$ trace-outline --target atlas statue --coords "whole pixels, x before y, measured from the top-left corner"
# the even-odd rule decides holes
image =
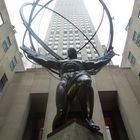
[[[36,1],[32,4],[33,3],[27,3],[22,6],[20,10],[20,14],[26,29],[23,39],[22,46],[21,48],[30,60],[31,59],[37,63],[57,74],[60,76],[60,80],[56,90],[56,106],[57,110],[56,115],[53,122],[53,130],[55,130],[62,126],[67,122],[73,119],[76,119],[84,124],[90,129],[94,131],[98,131],[99,127],[92,121],[93,110],[94,104],[94,91],[92,87],[92,83],[91,76],[96,74],[106,65],[111,61],[111,59],[115,54],[113,50],[112,44],[113,40],[113,27],[112,18],[103,0],[99,0],[103,7],[107,15],[109,20],[110,26],[109,38],[107,47],[105,52],[103,56],[100,56],[97,49],[91,41],[97,33],[98,29],[99,30],[101,23],[93,35],[90,39],[75,25],[69,20],[58,12],[51,9],[47,6],[54,0],[50,0],[43,5],[39,3],[41,1]],[[73,48],[69,48],[67,51],[68,56],[67,59],[64,59],[53,51],[46,43],[41,40],[37,34],[33,30],[31,25],[35,18],[44,8],[51,11],[59,16],[64,19],[72,25],[81,33],[85,36],[88,41],[85,45],[78,50],[78,52],[82,50],[86,45],[90,43],[95,51],[100,57],[90,60],[81,60],[77,59],[77,51]],[[33,38],[53,57],[49,57],[49,55],[44,55],[37,52],[34,46]],[[30,4],[32,8],[28,21],[24,18],[23,9]],[[27,35],[27,31],[29,33],[30,47],[26,47],[25,42],[25,36]],[[41,7],[36,13],[35,7]],[[103,17],[101,21],[102,24]]]
[[[94,93],[93,89],[91,85],[91,76],[92,74],[96,74],[101,68],[110,62],[112,57],[116,54],[111,50],[102,57],[98,58],[99,59],[87,60],[85,61],[77,59],[77,53],[75,49],[73,48],[69,48],[68,51],[68,59],[64,60],[58,60],[50,59],[41,54],[35,52],[28,48],[24,46],[22,50],[27,53],[29,58],[33,60],[37,63],[47,68],[51,68],[59,71],[60,77],[61,78],[56,91],[56,102],[57,112],[53,122],[53,130],[57,129],[69,120],[72,119],[77,119],[86,124],[90,129],[95,130],[99,130],[99,128],[92,120],[93,109],[94,103]]]

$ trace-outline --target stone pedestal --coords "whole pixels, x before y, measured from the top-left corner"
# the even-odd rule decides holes
[[[103,136],[102,133],[98,132],[93,132],[81,124],[80,124],[76,122],[71,122],[71,123],[66,126],[65,125],[62,129],[61,127],[60,129],[49,134],[47,140],[103,140]]]

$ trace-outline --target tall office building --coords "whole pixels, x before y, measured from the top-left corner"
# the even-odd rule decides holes
[[[48,30],[47,32],[45,41],[52,50],[64,58],[68,57],[67,56],[67,50],[69,47],[73,47],[76,48],[77,52],[87,41],[87,38],[84,36],[86,36],[90,39],[95,32],[95,30],[92,22],[87,11],[83,0],[58,0],[57,2],[56,0],[56,5],[54,9],[55,11],[59,13],[65,17],[70,21],[82,31],[82,33],[77,30],[79,29],[76,28],[70,23],[57,14],[53,13]],[[86,46],[82,51],[78,53],[78,58],[81,59],[92,59],[96,57],[98,57],[98,55],[96,51],[90,43],[86,45]],[[97,34],[91,41],[92,43],[97,49],[101,55],[103,54],[104,50],[100,44]]]
[[[1,97],[4,89],[7,84],[12,78],[15,71],[19,71],[24,69],[23,64],[21,58],[21,54],[19,52],[15,38],[14,33],[15,35],[15,30],[13,25],[11,25],[10,19],[5,5],[4,0],[1,0],[0,3],[0,99]]]
[[[123,67],[131,67],[131,68],[135,74],[140,76],[140,2],[139,0],[135,0],[135,1],[132,14],[128,24],[127,28],[126,28],[128,32],[127,38],[124,51],[121,65]]]

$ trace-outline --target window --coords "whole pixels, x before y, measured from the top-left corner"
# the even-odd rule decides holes
[[[64,37],[67,38],[67,34],[64,34]]]
[[[64,26],[64,30],[68,29],[67,28],[67,26]]]
[[[57,50],[52,50],[56,53],[57,53]]]
[[[80,41],[78,40],[75,41],[76,44],[80,44]]]
[[[75,41],[76,45],[80,45],[80,41],[78,40]]]
[[[90,45],[88,43],[86,46],[87,49],[90,49]]]
[[[52,41],[54,39],[51,37],[50,36],[49,41]]]
[[[52,36],[54,35],[50,34],[50,38],[54,37]]]
[[[80,45],[76,45],[76,49],[80,50],[78,49],[80,49]]]
[[[56,34],[59,34],[59,31],[56,31]]]
[[[92,54],[91,53],[87,53],[88,59],[91,60],[92,58]]]
[[[60,43],[56,40],[54,43],[54,45],[58,45]]]
[[[7,76],[5,75],[7,74],[3,74],[2,78],[0,80],[0,92],[4,87],[5,85],[8,80]]]
[[[52,47],[49,43],[48,46],[49,48],[53,48]]]
[[[52,45],[52,41],[49,41],[48,44],[50,47]]]
[[[63,45],[63,49],[66,50],[67,49],[67,45]]]
[[[129,62],[133,65],[135,64],[136,60],[132,53],[130,52],[129,51],[128,58]]]
[[[73,44],[69,44],[70,49],[71,47],[75,47],[74,46]]]
[[[89,41],[88,40],[84,40],[85,44]]]
[[[63,39],[63,44],[66,45],[67,45],[67,41],[64,41]]]
[[[69,37],[69,40],[73,40],[73,37]]]
[[[76,35],[75,40],[79,40],[79,36],[77,36]]]
[[[88,57],[92,57],[92,54],[90,53],[87,54]]]
[[[59,29],[57,29],[56,32],[59,32]]]
[[[77,55],[78,59],[82,59],[81,54],[79,52]]]
[[[73,34],[69,34],[69,37],[73,37]]]
[[[67,34],[67,31],[64,31],[64,34]]]
[[[73,44],[73,40],[71,40],[70,39],[69,44]]]
[[[95,53],[95,58],[99,57],[97,53]]]
[[[56,50],[57,50],[58,46],[56,44],[53,49]]]
[[[88,48],[86,48],[87,53],[90,54],[91,54],[91,50]]]
[[[0,26],[4,24],[3,17],[2,19],[2,14],[0,12]]]
[[[15,55],[14,57],[11,61],[10,64],[10,68],[12,72],[16,66],[17,62]]]
[[[75,34],[78,34],[78,30],[75,30]]]
[[[69,31],[70,34],[73,34],[73,31]]]
[[[62,55],[67,55],[67,50],[64,49],[62,53],[64,54]]]
[[[55,37],[59,37],[59,34],[56,34]]]
[[[2,46],[5,52],[7,52],[7,51],[10,47],[11,45],[10,38],[8,37],[3,41]]]
[[[57,37],[56,36],[55,41],[58,41],[60,39]]]
[[[95,43],[95,41],[93,40],[91,40],[94,45]]]
[[[132,38],[135,43],[139,48],[140,46],[140,35],[135,31],[134,30],[133,38]]]
[[[90,36],[92,37],[93,34],[90,32],[89,35]]]
[[[54,34],[54,30],[51,30],[51,34]]]

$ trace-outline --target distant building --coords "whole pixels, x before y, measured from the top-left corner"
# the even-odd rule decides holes
[[[88,42],[87,38],[82,34],[84,34],[90,39],[95,32],[95,30],[88,13],[85,7],[84,1],[82,0],[58,0],[60,1],[56,1],[56,5],[54,9],[55,11],[59,13],[65,17],[82,31],[82,33],[80,33],[80,31],[67,21],[60,16],[54,13],[53,13],[48,30],[46,34],[46,38],[45,41],[52,50],[64,58],[68,57],[67,56],[67,50],[69,47],[73,47],[76,48],[77,51]],[[91,59],[99,56],[98,55],[97,53],[91,44],[91,43],[88,43],[84,48],[83,50],[78,53],[78,58],[81,59]],[[102,55],[104,51],[104,50],[101,45],[97,36],[96,34],[95,36],[91,41],[92,43],[99,52]]]
[[[24,70],[23,63],[21,59],[21,55],[18,49],[18,47],[15,38],[15,30],[13,25],[11,25],[10,19],[5,5],[4,0],[1,0],[0,3],[0,99],[1,97],[4,89],[7,83],[11,80],[13,76],[15,71],[17,71]]]
[[[135,0],[135,1],[132,14],[126,29],[127,29],[128,33],[126,42],[122,60],[121,67],[131,67],[132,71],[136,73],[135,74],[140,76],[140,2],[139,0]]]
[[[59,15],[55,13],[53,13],[51,19],[45,39],[45,43],[56,53],[64,58],[68,57],[67,56],[67,51],[69,47],[74,47],[77,51],[81,48],[88,42],[87,38],[90,39],[95,32],[95,29],[90,17],[86,8],[83,0],[58,0],[60,1],[56,1],[56,4],[54,10],[68,19],[71,23],[70,23]],[[105,45],[101,45],[97,35],[97,33],[94,38],[91,41],[91,43],[89,43],[81,50],[83,51],[78,52],[78,59],[80,59],[89,60],[98,57],[98,52],[93,48],[95,47],[98,51],[101,56],[105,51],[106,48]],[[39,50],[38,50],[40,53],[48,55],[48,52],[43,49],[44,48],[39,48]],[[41,66],[33,64],[32,68],[40,68]],[[75,27],[71,24],[73,24],[78,27],[81,31],[81,32]]]

